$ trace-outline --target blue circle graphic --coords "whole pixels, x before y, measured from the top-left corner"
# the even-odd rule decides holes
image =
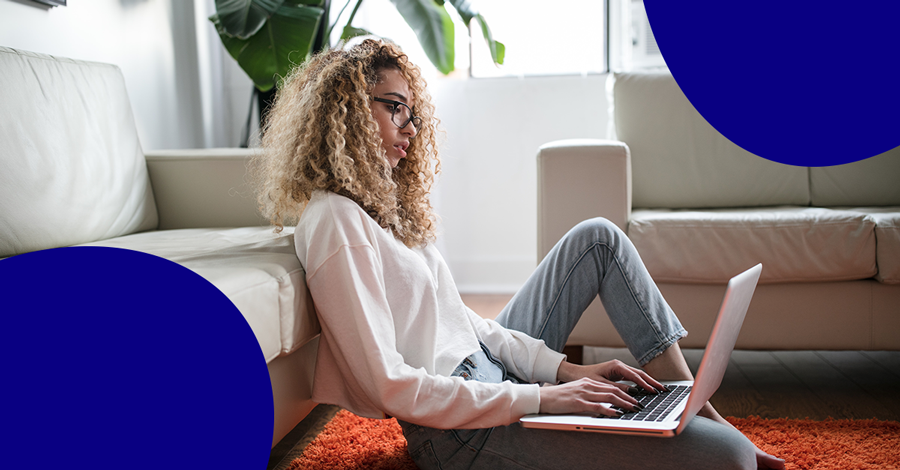
[[[168,468],[265,469],[268,460],[273,426],[272,390],[263,354],[248,323],[227,297],[202,277],[177,264],[148,254],[114,248],[72,247],[28,253],[0,261],[0,283],[4,288],[2,339],[5,438],[1,441],[4,468],[29,468],[38,467],[155,469]]]
[[[655,37],[664,58],[680,88],[701,115],[725,137],[751,153],[781,163],[804,166],[830,166],[862,160],[900,146],[900,91],[897,75],[900,40],[895,24],[900,17],[900,2],[881,0],[869,2],[785,2],[773,3],[714,1],[674,2],[666,0],[645,0],[645,7]]]

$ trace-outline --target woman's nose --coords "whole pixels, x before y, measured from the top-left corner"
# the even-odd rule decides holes
[[[407,123],[407,124],[404,128],[400,129],[402,133],[409,136],[409,137],[413,137],[418,134],[417,133],[417,129],[414,124],[413,121],[411,121]]]

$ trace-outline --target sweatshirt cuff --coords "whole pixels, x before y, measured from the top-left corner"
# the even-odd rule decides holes
[[[510,424],[518,421],[520,417],[531,414],[538,414],[540,411],[540,386],[537,384],[516,384],[516,397],[510,410],[511,414],[511,419]]]
[[[542,382],[554,384],[558,383],[557,375],[560,364],[566,357],[566,356],[545,346],[539,350],[534,365],[532,381],[537,382]]]

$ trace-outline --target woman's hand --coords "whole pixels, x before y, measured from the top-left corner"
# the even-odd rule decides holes
[[[540,413],[561,414],[569,413],[576,414],[615,416],[618,412],[605,404],[610,404],[626,410],[640,411],[638,401],[628,393],[636,394],[637,390],[629,390],[630,385],[617,383],[620,380],[629,380],[646,391],[652,393],[665,390],[665,387],[642,370],[631,367],[617,360],[603,363],[583,366],[563,361],[558,368],[557,379],[562,384],[542,387],[540,393]]]
[[[637,411],[641,409],[637,401],[618,386],[588,378],[581,378],[575,381],[557,385],[540,387],[540,413],[557,414],[586,414],[594,416],[615,416],[620,413],[604,404],[608,403],[623,409]]]
[[[582,378],[588,378],[617,387],[627,393],[631,387],[626,384],[616,383],[621,380],[628,380],[635,383],[639,387],[650,393],[667,390],[662,384],[643,371],[629,366],[617,360],[597,364],[584,366],[569,363],[563,360],[558,369],[557,381],[562,382],[572,382]],[[631,390],[632,395],[637,390]]]

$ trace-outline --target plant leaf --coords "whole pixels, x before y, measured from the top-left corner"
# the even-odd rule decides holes
[[[374,34],[365,29],[353,27],[348,25],[344,27],[344,28],[340,37],[341,40],[348,40],[352,38],[360,36],[372,35]]]
[[[310,54],[313,41],[323,13],[322,8],[290,4],[284,4],[265,22],[263,27],[254,35],[247,39],[236,38],[227,34],[218,15],[213,15],[210,19],[216,26],[225,47],[251,79],[260,91],[268,91],[275,85],[278,77],[285,77],[292,67],[307,60]]]
[[[468,25],[474,17],[478,15],[478,9],[473,5],[471,0],[449,0],[451,4],[458,13],[462,19],[465,24]]]
[[[484,18],[480,13],[475,17],[479,21],[485,40],[489,47],[493,62],[496,64],[502,65],[505,57],[505,45],[502,43],[493,39],[491,32]]]
[[[443,5],[439,5],[435,0],[391,0],[408,25],[412,28],[429,59],[439,71],[448,75],[454,68],[454,29],[452,20]]]
[[[242,49],[246,46],[247,40],[238,38],[228,33],[225,29],[218,14],[214,14],[208,18],[214,25],[222,41],[224,46],[231,56],[236,60],[239,56]]]
[[[493,39],[490,29],[484,17],[479,13],[472,0],[448,0],[468,27],[474,18],[480,23],[481,29],[485,40],[489,48],[493,62],[497,64],[503,64],[505,56],[505,46],[501,43]]]
[[[268,17],[272,15],[284,2],[284,0],[215,0],[216,10],[222,26],[227,33],[238,38],[246,39],[253,35],[260,30]]]

